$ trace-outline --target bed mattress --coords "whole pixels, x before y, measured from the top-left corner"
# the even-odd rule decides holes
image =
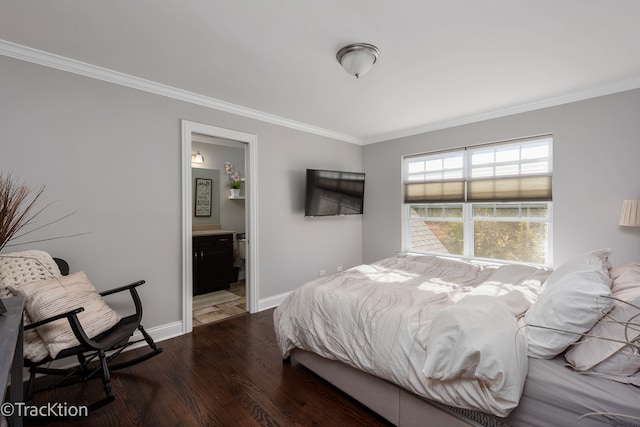
[[[573,426],[579,427],[602,426],[640,426],[640,388],[620,383],[588,374],[578,374],[565,366],[566,363],[562,355],[550,360],[529,358],[529,372],[521,398],[520,403],[504,421],[513,426]],[[604,415],[605,414],[624,414],[628,417]],[[602,415],[584,416],[590,413],[602,413]]]
[[[440,404],[403,391],[393,391],[393,384],[340,363],[302,350],[296,350],[292,354],[295,360],[344,391],[394,424],[403,427],[423,426],[425,418],[433,421],[431,425],[503,427],[542,427],[561,426],[592,427],[601,426],[640,427],[639,412],[640,389],[610,380],[589,375],[577,375],[566,367],[562,357],[550,360],[530,359],[530,371],[519,406],[505,419],[480,412]],[[618,413],[622,415],[605,415]]]

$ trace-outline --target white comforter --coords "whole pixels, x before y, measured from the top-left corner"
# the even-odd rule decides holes
[[[535,300],[548,271],[529,266],[513,265],[486,267],[439,257],[400,255],[368,265],[361,265],[338,274],[309,282],[290,294],[274,312],[274,323],[279,347],[284,358],[296,347],[342,362],[397,384],[424,397],[447,404],[504,416],[517,406],[527,372],[527,344],[523,329],[519,328],[517,319]]]

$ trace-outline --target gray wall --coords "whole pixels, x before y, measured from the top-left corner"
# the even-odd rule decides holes
[[[593,99],[511,116],[422,134],[365,146],[363,150],[364,169],[367,176],[366,192],[367,212],[364,218],[363,233],[364,262],[370,262],[388,256],[402,250],[401,235],[402,190],[401,161],[403,155],[485,143],[541,134],[552,133],[554,138],[553,213],[553,240],[554,262],[556,266],[578,254],[593,249],[609,247],[613,249],[612,262],[617,263],[640,260],[640,228],[619,227],[618,222],[623,199],[640,199],[640,89]]]
[[[322,221],[308,221],[303,216],[304,172],[306,167],[362,170],[362,147],[167,98],[6,57],[0,57],[0,171],[11,173],[33,186],[46,185],[47,200],[57,202],[41,216],[42,221],[72,211],[78,212],[65,221],[46,228],[32,238],[39,238],[86,232],[83,236],[9,248],[4,251],[40,248],[67,259],[73,270],[83,269],[100,290],[141,278],[149,282],[140,289],[145,305],[145,326],[152,327],[180,321],[182,317],[181,246],[181,119],[207,124],[257,135],[257,233],[254,243],[258,252],[258,299],[265,299],[293,289],[305,281],[315,278],[321,268],[349,267],[362,262],[362,218],[338,218]]]
[[[205,163],[202,165],[192,165],[192,169],[206,168],[213,169],[218,171],[218,213],[219,223],[223,229],[243,233],[245,232],[245,201],[241,200],[229,200],[229,193],[228,176],[225,171],[224,166],[226,161],[232,162],[235,170],[240,171],[242,178],[246,177],[244,162],[245,153],[242,147],[242,143],[236,142],[237,147],[219,144],[228,144],[231,142],[215,138],[206,138],[212,143],[192,142],[192,152],[195,153],[198,149],[203,156]],[[211,219],[199,218],[192,224],[212,223]],[[243,184],[241,189],[241,195],[245,195],[245,185]]]
[[[193,192],[191,204],[192,210],[192,225],[213,224],[220,224],[220,213],[221,193],[220,170],[203,167],[195,167],[195,164],[191,170],[192,186]],[[211,180],[211,184],[210,215],[202,216],[196,216],[195,201],[197,187],[195,183],[197,178],[202,178]]]

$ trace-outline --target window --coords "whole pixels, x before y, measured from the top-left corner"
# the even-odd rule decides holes
[[[404,157],[404,177],[406,216],[406,232],[405,247],[412,252],[447,254],[484,259],[526,262],[545,265],[551,265],[552,137],[545,136],[495,144],[464,148],[457,150]]]

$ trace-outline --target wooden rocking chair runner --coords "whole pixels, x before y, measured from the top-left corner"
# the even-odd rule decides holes
[[[77,315],[85,309],[81,307],[25,326],[26,331],[60,319],[67,319],[79,345],[61,351],[53,358],[49,356],[37,363],[25,358],[25,367],[29,368],[30,374],[28,384],[25,390],[25,401],[30,402],[37,391],[42,391],[35,389],[36,374],[58,375],[62,377],[47,389],[73,384],[101,375],[105,398],[89,406],[89,410],[95,409],[115,399],[112,390],[110,372],[128,367],[149,359],[162,352],[141,324],[142,314],[142,304],[136,288],[145,283],[144,279],[127,285],[99,293],[102,297],[122,292],[129,291],[135,306],[135,313],[126,317],[122,317],[115,325],[106,331],[92,338],[88,337],[79,320]],[[145,353],[132,359],[116,363],[116,358],[128,347],[143,341],[151,348]],[[66,358],[72,356],[77,357],[79,365],[64,369],[46,367],[51,361]],[[68,265],[64,260],[53,258],[63,275],[68,275],[69,269]],[[135,341],[129,341],[137,329],[142,335],[142,339]]]

